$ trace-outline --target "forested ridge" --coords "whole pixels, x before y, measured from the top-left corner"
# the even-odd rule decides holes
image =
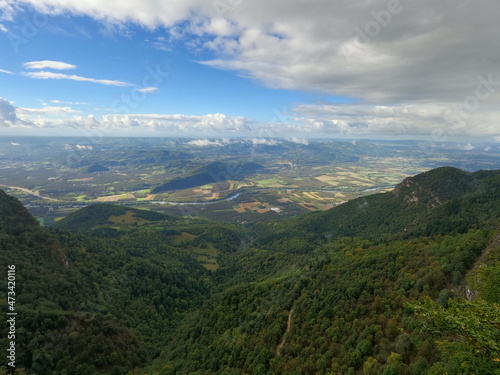
[[[203,220],[184,220],[104,205],[88,207],[50,229],[40,227],[17,200],[0,191],[0,244],[2,267],[16,263],[18,282],[18,367],[34,374],[450,374],[500,374],[500,171],[465,172],[454,168],[441,168],[404,180],[394,191],[354,200],[325,212],[308,214],[292,219],[242,227]],[[194,252],[209,248],[217,258],[218,271],[204,269]],[[140,225],[117,226],[110,219],[121,215],[137,218]],[[6,334],[2,325],[1,346],[5,348]]]

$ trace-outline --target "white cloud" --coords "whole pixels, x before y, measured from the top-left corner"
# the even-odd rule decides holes
[[[249,129],[251,121],[242,117],[229,117],[220,113],[197,116],[191,116],[179,114],[171,115],[160,115],[156,114],[144,115],[140,114],[122,115],[105,115],[100,125],[110,128],[130,128],[139,127],[152,130],[159,130],[179,132],[200,132],[204,133],[213,132],[222,132],[227,131],[232,132],[245,131]]]
[[[281,142],[277,140],[273,139],[257,138],[252,138],[251,141],[253,145],[262,145],[275,146],[281,144]]]
[[[2,24],[0,24],[0,31],[7,33],[8,31],[8,29]]]
[[[0,0],[4,13],[12,17],[16,7],[28,4],[44,14],[68,14],[89,16],[100,21],[111,29],[126,30],[131,22],[149,29],[164,30],[164,36],[155,35],[148,44],[167,51],[178,39],[195,50],[209,50],[216,57],[202,63],[215,68],[232,70],[241,75],[255,79],[272,88],[312,91],[353,98],[354,105],[328,113],[308,113],[294,121],[302,126],[278,124],[267,126],[275,132],[296,130],[311,134],[321,131],[336,134],[372,134],[430,135],[437,131],[452,135],[483,136],[498,135],[500,76],[498,65],[500,58],[500,24],[497,20],[500,13],[500,1],[482,0],[480,5],[475,0],[430,0],[391,2],[386,0],[316,1],[312,4],[301,0],[206,1],[202,0],[171,0],[165,3],[154,0],[112,0],[104,2],[73,0],[20,0],[16,2]],[[131,85],[120,81],[98,80],[76,76],[52,75],[39,71],[33,78],[70,79],[122,86]]]
[[[133,84],[121,81],[116,80],[98,79],[89,78],[76,75],[69,75],[60,73],[56,73],[44,71],[37,72],[28,72],[22,73],[30,78],[37,79],[61,79],[77,81],[95,83],[105,85],[118,86],[122,87],[127,86],[133,86]]]
[[[10,71],[6,70],[0,69],[0,72],[3,73],[13,75],[14,73]]]
[[[304,133],[308,133],[312,136],[317,135],[389,136],[414,137],[430,136],[434,139],[447,139],[466,136],[473,137],[495,136],[500,134],[500,129],[497,125],[497,112],[488,110],[473,112],[465,112],[446,103],[398,104],[388,105],[352,104],[324,103],[318,104],[298,105],[290,110],[289,114],[291,122],[298,124],[295,128],[300,127]]]
[[[260,0],[236,2],[228,1],[215,2],[202,0],[172,0],[164,3],[153,0],[113,0],[104,2],[72,0],[20,0],[18,4],[29,4],[39,11],[48,14],[69,14],[90,16],[110,26],[118,25],[122,31],[130,23],[135,23],[150,29],[166,29],[166,36],[156,40],[161,48],[168,48],[169,40],[188,36],[186,44],[209,49],[216,53],[216,58],[204,63],[217,68],[233,70],[258,80],[270,87],[324,92],[333,95],[348,96],[376,102],[387,101],[459,102],[475,91],[478,76],[497,71],[497,62],[500,57],[500,25],[497,21],[500,11],[500,3],[494,0],[484,0],[480,7],[475,0],[462,0],[458,6],[455,0],[430,0],[395,2],[383,0],[361,1],[336,1],[318,0],[312,5],[302,0]]]
[[[477,147],[474,146],[470,143],[469,143],[463,147],[464,150],[469,151],[473,150]]]
[[[23,64],[26,69],[46,69],[46,68],[58,70],[68,70],[75,69],[78,67],[75,65],[59,61],[44,60],[42,61],[35,61],[27,62]]]
[[[17,108],[16,113],[22,115],[52,115],[69,114],[79,113],[82,111],[74,110],[73,108],[69,107],[47,106],[40,109],[32,108]]]
[[[49,102],[56,104],[60,104],[77,105],[87,105],[90,103],[86,102],[72,102],[57,100],[52,100]]]
[[[160,89],[157,87],[143,87],[145,88],[137,89],[136,91],[144,93],[155,93],[159,91]]]
[[[186,144],[191,145],[202,147],[212,146],[216,146],[220,147],[225,145],[227,144],[227,140],[214,140],[214,141],[207,139],[195,139],[197,140],[192,140],[186,143]]]
[[[17,11],[19,11],[19,4],[18,4],[12,0],[0,0],[0,20],[3,20],[12,21]]]
[[[309,140],[302,138],[294,137],[290,137],[292,138],[286,138],[287,141],[294,143],[305,145],[307,146],[310,143]]]
[[[3,98],[0,97],[0,127],[12,126],[12,125],[16,124],[17,121],[16,110],[12,103]]]

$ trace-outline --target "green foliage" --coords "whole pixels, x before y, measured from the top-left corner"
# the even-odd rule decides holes
[[[20,318],[17,323],[17,364],[35,374],[122,374],[153,359],[169,340],[174,329],[187,313],[201,305],[210,293],[209,275],[194,258],[180,248],[169,245],[169,233],[161,231],[143,231],[109,240],[63,231],[42,229],[18,202],[0,191],[0,265],[3,270],[7,263],[16,265],[16,307]],[[0,346],[4,348],[7,340],[6,325],[1,325]],[[0,281],[1,290],[6,291],[6,278]],[[5,355],[1,358],[0,367],[6,363]]]
[[[261,247],[273,250],[283,249],[285,243],[304,240],[309,244],[303,247],[307,252],[314,247],[342,237],[356,236],[381,241],[390,241],[403,238],[414,238],[454,233],[464,233],[473,228],[479,228],[488,225],[496,225],[500,220],[500,171],[484,171],[469,173],[453,168],[439,168],[423,174],[408,178],[391,192],[373,195],[353,200],[324,212],[317,212],[278,222],[260,225],[256,243]]]
[[[325,374],[332,370],[333,362],[340,373],[355,373],[359,371],[393,374],[425,373],[437,359],[431,334],[421,331],[411,315],[406,313],[401,302],[406,298],[416,298],[424,292],[436,298],[447,287],[455,272],[464,272],[490,241],[490,236],[480,230],[457,236],[445,236],[379,243],[353,238],[345,238],[318,249],[309,255],[270,252],[255,249],[231,255],[217,278],[228,283],[179,329],[171,345],[167,346],[150,372],[166,367],[165,374],[201,372],[211,374],[226,370],[254,373],[261,370],[276,374],[302,373]],[[287,319],[291,309],[291,331],[286,333]],[[285,343],[277,356],[277,346],[284,339]]]
[[[326,212],[310,214],[284,221],[245,227],[202,220],[174,220],[158,213],[108,205],[95,205],[79,211],[57,224],[57,229],[42,229],[17,201],[0,191],[0,267],[7,260],[18,269],[18,308],[23,317],[19,322],[18,364],[30,374],[248,374],[350,374],[355,375],[498,374],[499,334],[500,239],[495,235],[500,216],[500,173],[483,171],[471,174],[451,168],[442,168],[404,181],[395,192],[355,200]],[[193,249],[207,249],[217,254],[218,272],[205,271],[194,257]],[[155,223],[117,231],[109,218],[124,216]],[[457,298],[456,291],[466,289],[463,284],[480,297],[470,303]],[[0,346],[4,347],[6,334],[1,326]]]
[[[438,344],[443,353],[442,359],[439,364],[435,365],[435,369],[444,368],[449,374],[490,373],[499,373],[500,353],[500,306],[481,300],[470,302],[460,299],[451,300],[447,309],[425,297],[423,303],[407,303],[407,307],[415,311],[417,315],[426,322],[425,326],[439,339]]]

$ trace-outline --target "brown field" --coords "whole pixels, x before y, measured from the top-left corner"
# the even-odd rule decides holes
[[[316,211],[317,209],[316,207],[310,204],[306,203],[301,203],[298,205],[310,211]]]
[[[245,213],[246,211],[246,209],[242,207],[238,207],[234,208],[235,211],[239,213]]]
[[[303,194],[307,197],[312,199],[319,200],[324,200],[324,198],[320,197],[319,197],[317,192],[304,192]]]
[[[257,206],[261,205],[263,203],[259,202],[250,202],[246,203],[241,203],[240,206],[245,209],[251,210],[255,210]]]
[[[332,176],[327,175],[323,175],[321,176],[315,177],[315,179],[320,181],[321,182],[326,183],[333,186],[337,186],[339,185],[338,180],[339,179]]]
[[[256,211],[260,214],[263,214],[271,211],[271,209],[267,208],[263,209],[259,209]]]
[[[99,202],[115,202],[120,200],[131,199],[135,199],[135,197],[133,194],[127,193],[125,194],[115,195],[103,197],[98,198],[92,201]]]

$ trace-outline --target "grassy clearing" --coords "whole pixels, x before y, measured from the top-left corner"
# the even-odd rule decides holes
[[[275,178],[270,178],[268,179],[258,180],[257,183],[262,186],[265,187],[282,187],[286,185],[287,184],[283,181],[279,179]]]
[[[185,250],[189,253],[196,257],[197,261],[205,268],[212,271],[216,271],[219,267],[216,257],[219,253],[218,249],[214,247],[213,243],[208,243],[206,247],[203,248],[190,245],[189,242],[199,237],[187,232],[181,232],[181,235],[174,235],[170,236],[173,245],[177,245],[178,246],[184,244],[186,245]]]
[[[128,211],[124,214],[119,216],[111,216],[107,219],[111,222],[115,224],[128,224],[126,225],[134,224],[141,225],[149,222],[150,221],[144,219],[135,217],[133,211]]]
[[[187,232],[181,232],[181,235],[174,235],[170,236],[173,245],[180,245],[181,243],[191,241],[197,238],[198,236],[192,234]]]

